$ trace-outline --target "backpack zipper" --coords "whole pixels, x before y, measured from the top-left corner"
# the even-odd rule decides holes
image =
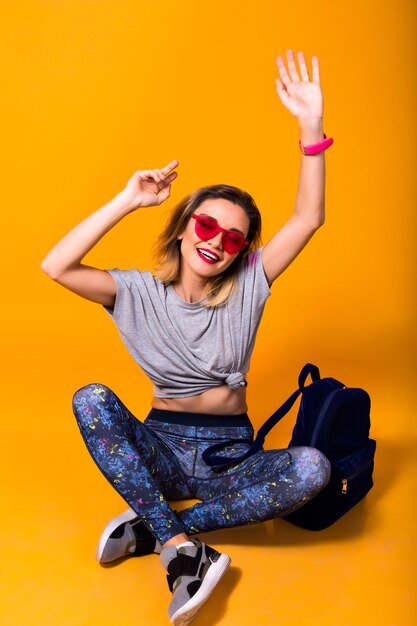
[[[373,460],[372,458],[371,460],[366,466],[362,467],[358,470],[352,475],[349,476],[349,478],[341,479],[342,487],[342,494],[347,494],[348,484],[348,480],[352,480],[362,473],[364,471],[372,464]]]

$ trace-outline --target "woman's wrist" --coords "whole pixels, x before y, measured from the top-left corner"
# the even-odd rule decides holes
[[[311,118],[299,120],[300,141],[302,145],[308,145],[317,143],[323,140],[324,135],[323,130],[323,118]]]
[[[139,202],[125,189],[117,194],[114,199],[115,203],[117,204],[119,208],[127,214],[135,210],[141,206]]]

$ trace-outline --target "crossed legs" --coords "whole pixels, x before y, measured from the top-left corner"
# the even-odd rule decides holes
[[[324,454],[313,448],[303,447],[278,450],[262,450],[238,465],[219,472],[212,470],[203,478],[195,476],[196,460],[201,454],[202,446],[211,445],[211,441],[196,440],[194,449],[190,449],[190,442],[188,437],[188,454],[175,453],[175,448],[181,451],[176,434],[177,445],[170,446],[169,436],[154,432],[152,428],[136,419],[111,389],[101,384],[90,384],[77,391],[73,399],[73,410],[88,450],[106,478],[136,513],[161,544],[186,540],[187,536],[216,529],[257,523],[285,515],[302,505],[326,485],[330,476],[330,465]],[[202,501],[180,512],[173,512],[167,500],[196,498]]]

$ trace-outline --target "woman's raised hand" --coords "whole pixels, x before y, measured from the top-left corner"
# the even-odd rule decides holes
[[[174,170],[179,164],[179,160],[174,160],[161,169],[144,170],[136,171],[127,183],[125,188],[122,193],[129,202],[130,212],[140,207],[159,205],[169,197],[171,189],[171,182],[177,177],[178,173]]]
[[[293,50],[287,50],[287,56],[289,75],[287,72],[283,58],[280,55],[277,59],[278,68],[281,79],[276,78],[277,93],[285,107],[300,121],[323,117],[323,98],[320,83],[320,79],[319,62],[316,56],[312,56],[312,81],[310,81],[307,67],[303,51],[297,53],[301,76],[301,81],[297,70]]]

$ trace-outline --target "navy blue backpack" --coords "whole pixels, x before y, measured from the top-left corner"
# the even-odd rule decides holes
[[[329,483],[319,494],[294,512],[284,517],[288,521],[303,528],[311,530],[321,530],[331,525],[362,499],[373,486],[372,478],[376,445],[376,441],[369,438],[370,426],[370,398],[367,392],[359,388],[350,388],[333,378],[321,379],[318,367],[308,362],[301,371],[298,382],[300,386],[287,400],[260,428],[254,441],[248,441],[249,449],[240,457],[227,457],[215,454],[227,445],[243,441],[233,440],[212,446],[204,451],[203,457],[207,464],[218,467],[241,461],[263,448],[265,438],[268,433],[289,411],[301,393],[302,398],[289,446],[312,446],[323,452],[330,461],[332,469]],[[304,386],[309,373],[313,382],[309,386]]]

